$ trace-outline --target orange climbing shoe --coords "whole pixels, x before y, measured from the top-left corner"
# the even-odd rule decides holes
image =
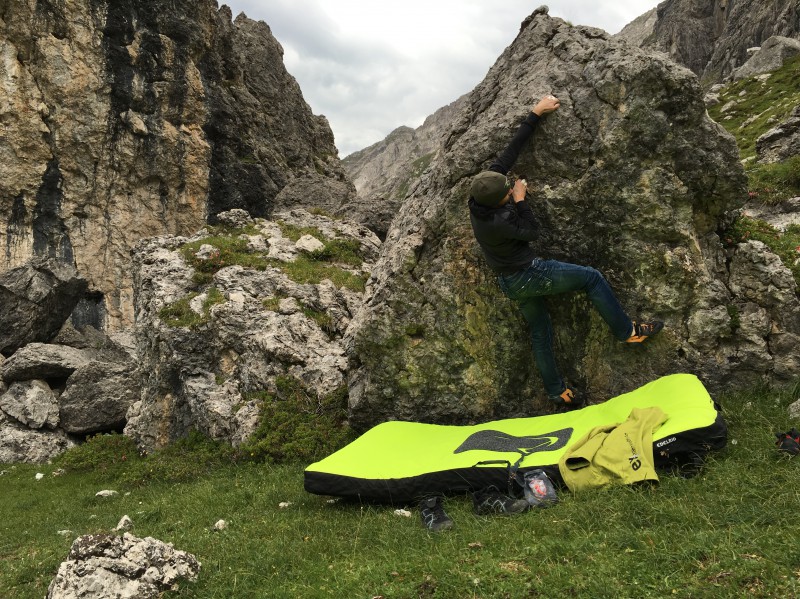
[[[558,408],[569,410],[578,408],[582,406],[584,402],[582,397],[573,389],[567,386],[560,395],[549,397],[550,401],[554,403]]]
[[[640,343],[662,330],[664,323],[660,321],[637,322],[633,320],[633,334],[625,341],[629,343]]]

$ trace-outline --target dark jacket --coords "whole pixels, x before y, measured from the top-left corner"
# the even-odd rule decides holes
[[[508,274],[522,269],[528,266],[536,256],[528,243],[538,237],[539,231],[530,207],[526,200],[516,203],[511,199],[503,206],[495,208],[483,206],[470,197],[469,202],[470,216],[474,234],[490,267],[499,274]],[[519,128],[510,143],[488,169],[505,175],[510,172],[517,160],[522,148],[531,135],[540,118],[531,112]]]

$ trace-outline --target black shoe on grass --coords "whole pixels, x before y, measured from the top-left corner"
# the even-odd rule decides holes
[[[492,489],[473,493],[473,499],[474,513],[478,515],[509,515],[523,513],[529,508],[529,503],[524,499],[515,499]]]
[[[420,503],[422,524],[429,530],[433,532],[437,532],[451,529],[454,523],[445,512],[442,505],[442,498],[437,496],[424,499]]]

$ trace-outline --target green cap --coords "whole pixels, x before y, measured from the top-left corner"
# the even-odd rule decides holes
[[[475,176],[471,184],[470,193],[473,199],[479,204],[489,207],[497,207],[511,188],[511,182],[507,177],[499,173],[492,171],[484,171]]]

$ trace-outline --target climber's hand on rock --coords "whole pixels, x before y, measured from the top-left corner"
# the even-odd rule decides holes
[[[515,203],[524,200],[527,192],[527,182],[523,179],[517,179],[514,184],[512,191],[512,196]]]
[[[539,116],[555,111],[556,109],[560,107],[560,100],[554,96],[550,95],[546,95],[535,105],[532,111]]]

